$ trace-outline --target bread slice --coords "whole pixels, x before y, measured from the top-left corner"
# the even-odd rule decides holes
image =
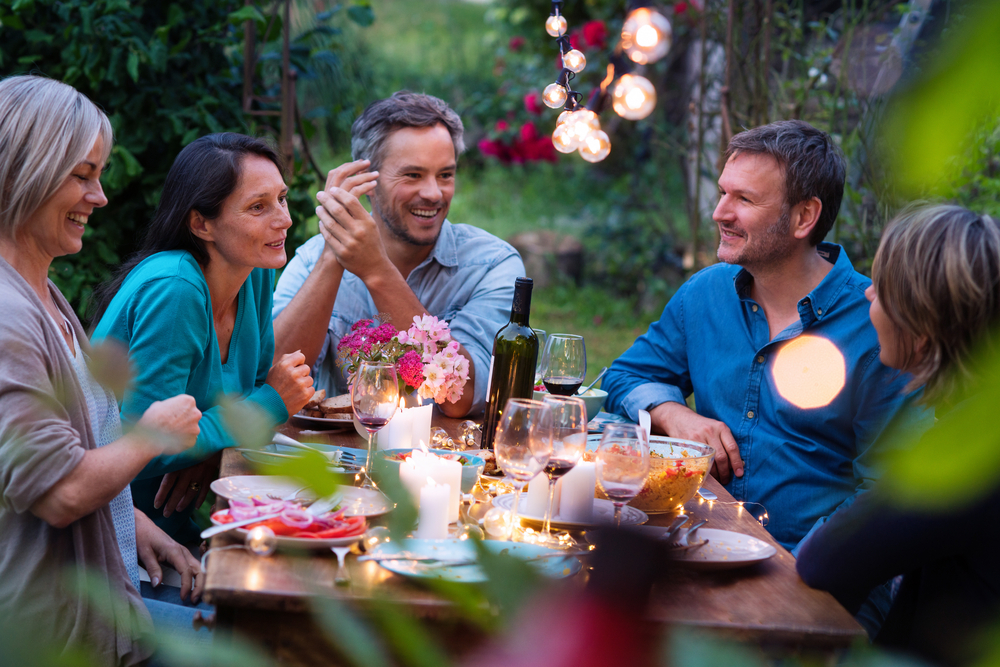
[[[342,413],[351,413],[352,409],[351,398],[349,394],[344,394],[332,397],[323,400],[319,405],[319,409],[326,415]]]
[[[309,401],[304,407],[310,410],[317,410],[319,406],[326,398],[326,391],[323,389],[316,391],[312,397]]]

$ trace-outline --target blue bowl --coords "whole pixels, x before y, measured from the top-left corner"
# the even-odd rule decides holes
[[[484,468],[485,463],[484,459],[466,452],[459,452],[437,449],[428,450],[440,456],[457,455],[465,458],[462,468],[461,487],[462,493],[470,493],[478,480],[479,475]],[[399,470],[401,461],[389,459],[389,456],[411,452],[413,449],[389,449],[376,452],[373,467],[373,475],[378,482],[390,478],[399,483]]]

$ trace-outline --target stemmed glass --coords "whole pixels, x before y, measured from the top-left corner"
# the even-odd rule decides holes
[[[608,424],[605,428],[597,451],[596,462],[596,474],[597,482],[614,505],[615,526],[620,528],[621,508],[641,491],[648,478],[650,470],[650,453],[648,441],[644,430],[636,424]]]
[[[373,437],[392,417],[396,410],[399,400],[399,392],[395,365],[391,363],[361,361],[355,373],[351,392],[353,413],[368,432],[368,448],[362,488],[377,488],[370,476],[373,460]]]
[[[570,471],[579,461],[586,447],[587,439],[587,417],[586,406],[583,400],[577,397],[570,397],[547,395],[543,400],[543,404],[549,406],[552,416],[552,453],[544,469],[549,481],[549,498],[544,521],[543,532],[539,539],[540,543],[558,547],[562,543],[551,535],[551,514],[557,480]]]
[[[508,400],[495,436],[494,445],[497,464],[510,479],[515,489],[512,511],[510,539],[514,539],[519,521],[519,503],[521,492],[526,483],[542,471],[548,462],[552,451],[552,417],[550,408],[541,402],[528,399],[513,398]]]
[[[551,334],[547,340],[543,354],[543,365],[541,369],[542,382],[550,394],[565,396],[574,396],[586,377],[586,352],[583,336],[568,334]]]

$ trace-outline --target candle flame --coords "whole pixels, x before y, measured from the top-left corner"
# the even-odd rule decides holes
[[[609,63],[607,66],[607,74],[604,80],[601,82],[600,87],[602,94],[605,92],[609,84],[613,81],[614,77],[615,69],[613,64]]]

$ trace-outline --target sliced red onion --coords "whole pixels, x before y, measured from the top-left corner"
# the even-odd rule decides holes
[[[229,503],[230,507],[236,507],[247,508],[254,507],[256,504],[252,498],[240,497],[233,497],[229,499]]]
[[[238,507],[230,506],[230,516],[232,516],[234,520],[239,521],[255,518],[261,515],[258,509],[254,507]]]
[[[291,508],[297,508],[297,506],[289,504],[283,501],[276,502],[273,502],[269,504],[259,506],[255,508],[259,513],[261,515],[281,513],[283,510]]]
[[[311,514],[304,510],[296,508],[294,509],[290,508],[284,510],[280,516],[280,520],[286,525],[290,527],[301,529],[308,527],[313,522],[313,518]]]

